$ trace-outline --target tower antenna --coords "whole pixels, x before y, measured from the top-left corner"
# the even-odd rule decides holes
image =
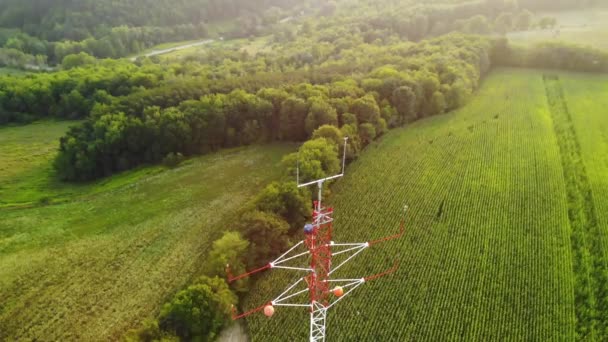
[[[346,151],[348,136],[344,140],[344,147],[342,161],[342,170],[340,174],[300,184],[299,165],[299,156],[298,158],[296,174],[298,188],[314,185],[318,186],[318,198],[314,203],[312,222],[304,226],[305,239],[297,243],[281,256],[262,267],[238,276],[232,276],[228,265],[227,270],[229,283],[269,269],[284,269],[303,272],[305,275],[292,284],[277,297],[261,306],[238,315],[233,307],[233,319],[239,319],[261,311],[270,318],[275,312],[275,307],[304,307],[310,310],[310,342],[326,341],[326,320],[328,310],[364,283],[395,272],[399,268],[397,263],[391,268],[383,272],[363,278],[343,279],[335,279],[331,277],[333,273],[350,261],[364,250],[383,242],[400,238],[404,233],[404,223],[402,219],[399,233],[394,235],[370,241],[359,243],[337,243],[332,240],[333,218],[333,208],[322,207],[322,196],[323,184],[327,181],[343,177],[345,172]],[[291,262],[306,257],[309,263],[302,266],[293,266]],[[299,296],[308,294],[306,302],[290,302]],[[343,255],[344,260],[332,265],[333,256]]]

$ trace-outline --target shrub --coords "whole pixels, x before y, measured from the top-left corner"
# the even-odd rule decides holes
[[[243,215],[239,224],[239,230],[250,243],[249,247],[248,260],[249,268],[262,266],[285,251],[289,245],[289,239],[288,234],[289,228],[289,224],[279,216],[272,213],[253,211]]]
[[[184,160],[184,156],[180,153],[179,152],[177,153],[171,152],[164,157],[162,162],[164,166],[170,167],[172,168],[177,166]]]
[[[214,339],[230,318],[231,308],[237,301],[236,297],[231,291],[225,281],[219,278],[202,277],[193,285],[182,291],[178,292],[170,303],[165,304],[161,311],[159,322],[160,329],[174,334],[182,340],[190,340],[209,341]]]
[[[257,197],[255,203],[256,209],[261,211],[273,213],[277,214],[290,224],[293,231],[303,227],[306,221],[311,215],[310,202],[311,196],[309,191],[305,189],[298,189],[295,182],[285,182],[281,183],[275,182],[268,185]]]

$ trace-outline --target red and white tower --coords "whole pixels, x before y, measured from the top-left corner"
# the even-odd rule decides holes
[[[371,241],[360,243],[337,243],[332,240],[333,218],[333,208],[322,207],[322,196],[323,184],[327,181],[339,178],[344,175],[346,145],[347,139],[345,139],[342,173],[337,175],[299,185],[299,170],[298,174],[298,187],[304,187],[314,185],[318,185],[318,199],[314,204],[312,223],[304,226],[305,239],[296,244],[277,259],[262,267],[238,276],[232,276],[228,266],[227,270],[229,283],[269,269],[284,269],[303,272],[305,275],[299,279],[273,300],[259,307],[239,315],[233,312],[233,319],[239,319],[261,311],[268,317],[273,315],[276,307],[304,307],[310,309],[310,341],[325,341],[326,333],[326,319],[328,310],[357,288],[368,281],[373,280],[396,271],[398,267],[396,263],[390,270],[363,278],[343,279],[332,279],[332,274],[364,250],[379,243],[399,238],[404,234],[404,221],[401,222],[400,232],[395,235]],[[305,258],[309,263],[305,266],[294,265],[294,260],[301,260]],[[307,302],[289,302],[297,298],[300,298],[307,293]],[[332,264],[333,257],[340,256],[336,265]]]

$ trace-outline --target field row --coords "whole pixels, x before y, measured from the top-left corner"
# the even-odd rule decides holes
[[[602,233],[598,223],[595,204],[577,136],[573,124],[572,117],[565,99],[563,89],[559,77],[554,75],[545,75],[544,80],[547,96],[560,149],[562,163],[568,198],[568,214],[572,233],[573,265],[576,281],[575,294],[577,321],[577,338],[581,340],[597,340],[606,335],[606,324],[608,320],[608,296],[604,296],[608,285],[607,265],[605,255],[605,248],[600,237]]]

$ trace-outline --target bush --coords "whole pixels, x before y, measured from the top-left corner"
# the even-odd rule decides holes
[[[190,340],[209,341],[214,339],[230,318],[232,306],[236,304],[237,299],[223,279],[217,278],[202,277],[193,285],[182,291],[178,292],[170,303],[165,304],[161,311],[159,322],[160,329],[174,334],[182,340]]]
[[[281,183],[275,182],[268,185],[257,197],[255,203],[256,209],[262,211],[277,214],[290,224],[292,232],[303,227],[306,221],[311,215],[310,203],[311,195],[307,189],[298,189],[295,182],[287,182]]]
[[[272,213],[253,211],[243,215],[239,224],[239,230],[250,243],[249,247],[248,260],[249,268],[259,267],[267,263],[279,255],[287,249],[289,245],[289,239],[288,234],[289,228],[289,224],[280,217]]]
[[[172,168],[177,166],[184,160],[184,156],[180,153],[175,153],[171,152],[164,157],[162,162],[164,166],[170,167]]]
[[[206,274],[213,276],[226,277],[226,266],[230,264],[230,270],[233,274],[237,275],[245,272],[246,254],[249,246],[249,242],[243,239],[239,233],[235,232],[225,232],[223,236],[214,242],[207,261],[207,270]],[[249,283],[247,278],[232,283],[232,287],[238,292],[247,292]]]
[[[160,329],[158,321],[154,320],[147,320],[141,328],[128,331],[125,337],[125,342],[150,342],[157,341],[170,342],[176,342],[180,340],[177,336],[164,332]]]

